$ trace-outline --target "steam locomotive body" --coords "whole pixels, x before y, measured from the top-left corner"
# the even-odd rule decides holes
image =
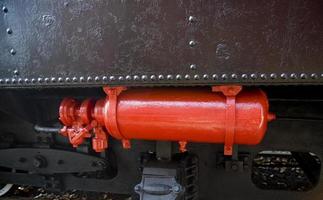
[[[188,200],[201,199],[322,199],[323,187],[321,172],[323,115],[323,55],[323,2],[319,0],[278,0],[244,1],[216,0],[149,0],[133,1],[111,0],[106,1],[64,0],[0,0],[0,118],[0,181],[3,185],[3,195],[9,190],[12,184],[42,187],[52,191],[77,190],[130,195],[133,199],[151,200],[158,199]]]

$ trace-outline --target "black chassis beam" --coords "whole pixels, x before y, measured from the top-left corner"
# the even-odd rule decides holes
[[[287,85],[294,84],[323,84],[323,40],[322,35],[323,29],[322,0],[264,0],[248,2],[244,1],[166,0],[123,1],[119,0],[100,1],[46,0],[0,0],[0,87],[36,87],[122,85],[207,85],[235,83],[248,85],[275,84]]]

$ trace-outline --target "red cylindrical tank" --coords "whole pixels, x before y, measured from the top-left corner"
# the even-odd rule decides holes
[[[233,140],[234,144],[243,144],[254,145],[259,143],[263,137],[267,127],[267,122],[273,119],[275,116],[269,113],[269,107],[267,98],[264,92],[259,89],[244,89],[235,96],[233,94],[234,102],[234,119],[228,118],[228,113],[229,105],[227,99],[229,98],[220,92],[213,92],[208,88],[140,88],[136,89],[129,89],[113,96],[112,94],[105,99],[98,100],[95,105],[90,109],[82,109],[70,100],[66,100],[61,104],[60,113],[60,119],[66,125],[70,125],[70,121],[75,120],[77,114],[80,121],[86,121],[83,116],[89,116],[99,124],[107,129],[109,134],[119,139],[126,140],[134,139],[176,141],[218,143],[224,143],[228,128],[234,131]],[[65,109],[73,114],[67,118]],[[66,109],[66,106],[76,106],[73,108]],[[230,119],[232,127],[228,127]],[[113,102],[110,98],[116,98]]]

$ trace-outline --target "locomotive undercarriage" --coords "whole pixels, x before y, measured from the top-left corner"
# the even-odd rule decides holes
[[[277,119],[268,124],[268,129],[262,142],[257,146],[234,145],[233,156],[223,156],[223,144],[187,143],[187,152],[180,152],[179,144],[175,142],[159,141],[131,140],[131,149],[124,149],[119,140],[109,138],[109,148],[99,154],[92,149],[91,141],[87,140],[77,148],[73,148],[68,139],[57,133],[62,127],[58,119],[58,106],[63,97],[72,96],[79,100],[90,96],[98,98],[105,96],[100,88],[76,88],[29,90],[3,90],[1,101],[1,119],[0,182],[41,187],[55,191],[77,190],[125,194],[144,199],[158,199],[162,197],[166,199],[210,199],[216,193],[219,198],[229,197],[234,199],[240,197],[231,190],[252,191],[244,194],[244,198],[258,198],[265,199],[291,197],[295,199],[303,199],[309,193],[318,197],[321,191],[320,160],[323,156],[321,131],[323,127],[322,119],[323,95],[316,91],[322,90],[321,86],[309,86],[269,87],[261,87],[267,94],[270,106],[270,111],[276,114]],[[263,196],[264,191],[267,195]]]
[[[57,192],[75,190],[124,194],[145,200],[164,199],[227,199],[322,199],[322,186],[321,164],[322,156],[323,100],[322,89],[323,81],[322,62],[323,33],[322,0],[260,0],[256,1],[202,0],[81,1],[76,0],[0,0],[0,183],[34,186]],[[12,186],[7,184],[0,192],[0,196]]]

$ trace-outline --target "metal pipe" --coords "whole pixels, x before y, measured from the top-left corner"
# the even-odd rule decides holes
[[[37,132],[53,133],[59,133],[61,128],[57,127],[49,127],[41,126],[36,124],[34,127],[34,130]]]

